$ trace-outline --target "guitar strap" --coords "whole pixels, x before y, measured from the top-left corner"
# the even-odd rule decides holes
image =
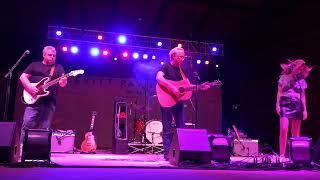
[[[183,80],[187,79],[187,78],[183,71],[181,67],[179,65],[179,70],[181,75],[183,79]]]
[[[53,65],[51,68],[49,76],[49,79],[51,79],[54,73],[56,65]]]

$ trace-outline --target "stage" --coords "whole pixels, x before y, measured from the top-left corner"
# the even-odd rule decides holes
[[[320,174],[319,169],[311,168],[290,169],[277,163],[275,156],[269,156],[271,160],[268,165],[263,160],[266,156],[256,158],[259,161],[253,166],[254,158],[244,157],[232,157],[229,165],[223,164],[199,165],[179,166],[179,167],[170,165],[168,161],[164,161],[162,154],[157,155],[153,154],[138,154],[116,155],[106,151],[99,151],[95,154],[65,153],[51,153],[51,159],[52,163],[49,165],[36,165],[38,166],[16,164],[11,166],[4,166],[0,167],[0,179],[19,179],[17,178],[29,179],[39,178],[44,179],[90,178],[97,179],[107,178],[114,179],[162,179],[176,179],[180,178],[189,179],[236,179],[240,178],[253,179],[282,179],[286,178],[295,179],[306,179],[310,180],[319,178]]]

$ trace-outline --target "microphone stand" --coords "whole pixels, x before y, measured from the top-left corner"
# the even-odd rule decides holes
[[[4,78],[8,79],[7,80],[6,94],[5,103],[4,111],[3,120],[6,121],[8,117],[8,110],[10,101],[11,85],[12,77],[12,73],[17,66],[18,66],[21,61],[26,55],[30,53],[28,50],[27,51],[26,50],[14,65],[13,65],[5,75]]]
[[[197,72],[195,70],[194,73],[194,78],[196,78],[196,84],[195,99],[195,117],[196,115],[194,126],[196,128],[198,128],[198,92],[199,88],[198,90],[199,87],[198,87],[200,79],[200,78]]]

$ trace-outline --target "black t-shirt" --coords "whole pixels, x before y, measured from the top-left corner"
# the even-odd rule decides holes
[[[183,78],[180,72],[180,68],[178,67],[172,66],[171,63],[167,63],[163,65],[160,70],[161,71],[164,73],[164,78],[168,80],[176,81],[183,80]],[[181,68],[184,74],[185,74],[185,71]]]
[[[40,81],[42,79],[46,77],[49,77],[52,65],[46,65],[41,62],[32,62],[23,72],[32,76],[29,79],[31,83],[36,83]],[[41,97],[37,102],[49,101],[50,100],[55,100],[55,98],[56,98],[59,86],[59,84],[58,83],[51,86],[46,90],[49,90],[50,91],[49,95],[44,97]],[[58,64],[54,65],[56,66],[52,77],[51,76],[51,80],[53,80],[59,77],[63,74],[64,74],[64,70],[62,66]]]

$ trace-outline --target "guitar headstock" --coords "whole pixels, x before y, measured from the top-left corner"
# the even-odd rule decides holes
[[[80,70],[74,70],[69,73],[69,76],[76,76],[80,74],[84,74],[84,70],[82,69],[78,69]]]
[[[211,86],[217,87],[221,87],[222,86],[222,82],[219,80],[214,80],[211,84]]]
[[[97,116],[97,111],[92,111],[92,117],[93,117]]]

